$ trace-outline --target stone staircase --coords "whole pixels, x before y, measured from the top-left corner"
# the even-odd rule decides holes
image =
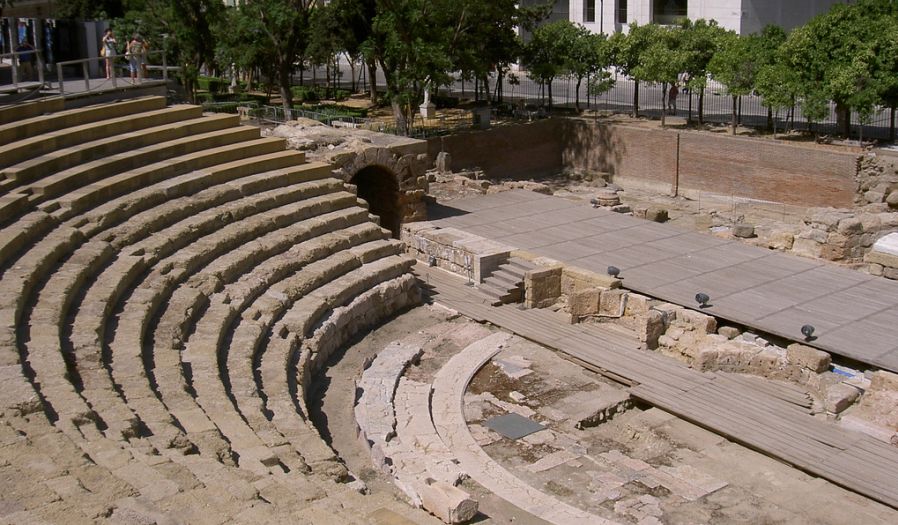
[[[522,258],[510,257],[507,262],[499,265],[497,269],[484,278],[482,283],[477,285],[477,289],[491,300],[491,305],[508,304],[523,301],[524,285],[524,277],[527,272],[537,267]]]
[[[260,137],[259,129],[240,125],[233,115],[205,115],[194,106],[169,106],[158,96],[68,110],[55,100],[33,102],[19,109],[0,108],[0,461],[0,487],[15,504],[0,507],[0,522],[90,523],[107,518],[125,522],[370,523],[370,513],[383,510],[414,519],[415,511],[386,496],[363,496],[347,483],[352,477],[309,420],[305,395],[316,372],[348,338],[420,299],[400,244],[373,222],[363,203],[331,174],[330,165],[306,162],[303,153],[286,150],[283,139]]]

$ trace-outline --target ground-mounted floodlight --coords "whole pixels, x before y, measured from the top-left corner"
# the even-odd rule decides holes
[[[599,206],[598,200],[595,198],[593,198],[589,201],[593,208],[598,208]]]
[[[608,266],[606,272],[607,270],[607,274],[614,278],[618,277],[621,271],[618,267],[614,266]]]
[[[710,301],[710,297],[704,293],[700,292],[696,294],[695,299],[698,304],[700,308],[706,308],[710,306],[708,303]]]
[[[809,324],[806,324],[801,327],[801,332],[805,337],[805,341],[811,341],[816,338],[814,337],[815,327]]]
[[[437,259],[434,255],[430,255],[428,261],[428,265],[431,267],[435,267],[437,264]]]

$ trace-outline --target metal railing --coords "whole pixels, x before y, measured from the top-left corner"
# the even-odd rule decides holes
[[[94,62],[98,63],[102,71],[108,69],[111,74],[107,79],[114,89],[118,88],[119,82],[126,79],[117,77],[116,68],[124,68],[130,72],[131,55],[123,54],[112,57],[94,57],[60,62],[56,63],[58,87],[60,95],[65,95],[65,80],[64,69],[71,66],[80,66],[81,77],[84,81],[86,93],[94,90],[91,86],[90,64]],[[142,60],[137,63],[136,79],[138,83],[142,82],[147,79],[149,71],[161,71],[161,81],[168,82],[168,72],[179,69],[167,65],[166,53],[160,50],[142,54]],[[149,63],[149,59],[156,56],[161,57],[161,65],[153,65]]]
[[[43,85],[45,81],[45,63],[43,59],[43,54],[41,50],[35,49],[34,50],[22,51],[0,54],[0,63],[4,63],[8,60],[11,66],[11,85],[15,91],[19,89],[22,83],[21,73],[26,72],[36,67],[38,80],[38,85]],[[36,65],[31,64],[31,57],[35,58]],[[24,82],[34,82],[29,79]],[[27,63],[27,67],[22,66]]]

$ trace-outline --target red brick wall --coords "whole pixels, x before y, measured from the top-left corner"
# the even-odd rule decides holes
[[[564,159],[566,167],[577,169],[611,173],[612,179],[624,186],[635,186],[665,193],[671,191],[675,180],[677,165],[677,135],[659,130],[649,130],[626,126],[598,124],[584,120],[570,120],[564,138]]]
[[[428,152],[431,159],[435,159],[441,148],[450,153],[452,160],[451,166],[453,170],[480,168],[491,178],[496,179],[508,178],[517,180],[554,175],[563,169],[562,156],[563,141],[559,139],[567,124],[563,119],[543,119],[524,124],[493,127],[489,130],[464,132],[448,136],[428,139]]]
[[[851,207],[856,189],[857,154],[769,140],[734,137],[710,133],[639,128],[635,126],[596,123],[585,119],[548,119],[521,125],[498,126],[486,131],[465,133],[428,140],[428,150],[432,159],[443,148],[451,154],[453,169],[481,167],[489,178],[526,178],[550,175],[565,169],[581,169],[606,172],[625,187],[640,187],[666,193],[694,194],[698,191],[805,206]]]
[[[804,206],[835,207],[852,207],[856,188],[857,153],[840,152],[778,142],[694,132],[680,133],[679,187],[681,191],[694,190]]]

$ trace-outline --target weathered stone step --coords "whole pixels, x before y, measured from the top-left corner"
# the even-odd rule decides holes
[[[55,149],[50,153],[35,157],[2,170],[2,175],[20,185],[31,183],[47,175],[74,167],[79,164],[89,162],[125,152],[132,152],[136,149],[195,135],[234,127],[239,121],[235,115],[220,115],[200,116],[162,125],[119,134],[111,140],[105,137],[91,142],[87,142],[64,148]],[[185,106],[183,112],[196,112],[194,106]]]
[[[32,136],[7,145],[0,154],[0,167],[8,167],[23,161],[76,145],[104,139],[109,143],[119,141],[121,134],[195,118],[202,116],[202,107],[187,105],[175,105],[160,109],[118,117]]]
[[[15,141],[40,134],[93,122],[164,108],[166,104],[165,97],[144,97],[68,110],[54,112],[0,125],[0,145],[5,145]]]
[[[16,191],[27,192],[32,195],[32,201],[35,202],[63,195],[73,190],[121,173],[137,169],[150,163],[158,164],[162,161],[198,152],[205,152],[210,149],[256,139],[259,135],[259,129],[245,126],[207,132],[198,135],[185,137],[147,146],[123,153],[115,154],[105,158],[87,162],[72,168],[43,177],[37,181]]]
[[[27,119],[48,113],[58,112],[64,109],[64,97],[47,97],[28,102],[8,105],[0,107],[0,125],[18,122]]]

